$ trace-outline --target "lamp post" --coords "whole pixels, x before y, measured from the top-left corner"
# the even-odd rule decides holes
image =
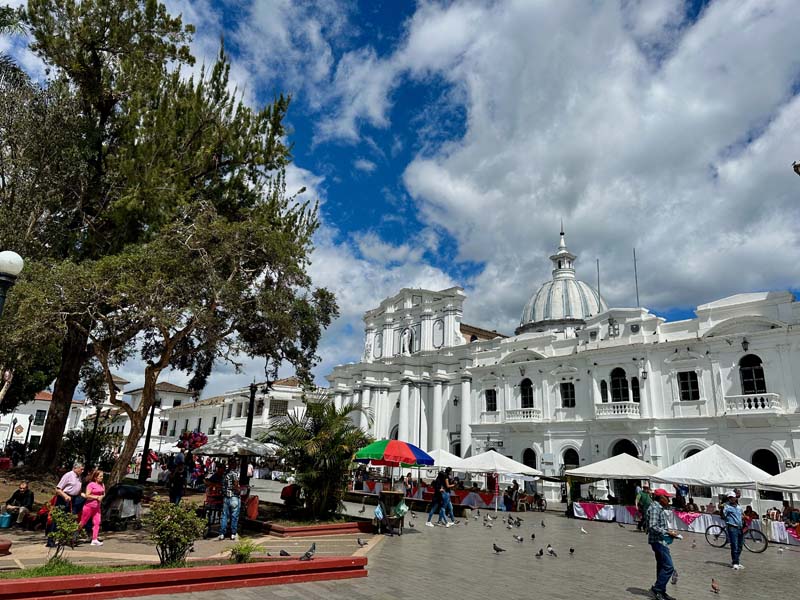
[[[142,460],[138,476],[138,483],[146,483],[148,475],[147,477],[148,470],[147,466],[149,459],[151,434],[154,417],[154,413],[157,403],[160,407],[160,398],[158,395],[151,406],[145,440],[142,456]]]
[[[34,414],[29,414],[28,419],[28,423],[29,423],[25,439],[23,453],[23,459],[26,460],[28,452],[28,446],[31,429],[34,418]]]
[[[250,391],[248,410],[245,429],[245,437],[251,438],[252,433],[255,403],[255,399],[257,388],[256,382],[254,382],[249,385],[249,393]],[[243,485],[249,484],[249,480],[247,476],[247,470],[248,462],[247,457],[242,456],[240,460],[240,481],[245,482]]]
[[[3,308],[8,290],[13,286],[16,281],[17,277],[24,267],[24,262],[20,255],[12,251],[4,251],[0,253],[0,315],[2,315]]]
[[[10,441],[12,441],[14,433],[14,428],[15,428],[18,421],[16,417],[15,416],[12,420],[11,426],[9,430],[9,434],[7,438],[5,446],[7,447],[9,445]]]

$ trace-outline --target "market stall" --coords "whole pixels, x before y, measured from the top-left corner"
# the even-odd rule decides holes
[[[542,472],[491,450],[465,459],[462,464],[463,470],[468,471],[495,474],[497,483],[501,474],[513,474],[537,476],[543,476]],[[496,511],[502,495],[499,485],[495,482],[495,489],[489,492],[493,492],[491,503],[486,503],[482,495],[474,492],[487,507],[493,504]],[[473,497],[471,501],[477,502],[478,498]]]

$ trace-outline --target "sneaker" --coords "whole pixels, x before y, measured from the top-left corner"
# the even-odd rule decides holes
[[[663,592],[661,592],[661,597],[665,600],[676,600],[676,598],[670,595],[665,591]]]
[[[90,545],[95,546],[102,546],[103,544],[103,542],[99,540],[95,539],[91,541]]]
[[[446,522],[445,525],[446,528],[448,528],[454,525],[454,523],[448,522]]]
[[[231,540],[233,541],[237,541],[238,539],[238,535],[234,533],[233,535],[232,533]]]
[[[225,539],[225,536],[221,534],[217,537],[218,542],[219,541],[221,541]]]
[[[660,592],[651,587],[650,589],[650,593],[651,593],[654,600],[666,600],[662,592]]]
[[[434,527],[434,524],[432,522],[428,521],[424,524],[428,527]]]
[[[731,567],[735,570],[742,570],[744,567],[740,564],[736,564]]]

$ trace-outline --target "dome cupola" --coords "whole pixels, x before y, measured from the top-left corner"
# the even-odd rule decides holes
[[[515,333],[518,334],[531,331],[550,331],[584,325],[586,319],[608,310],[608,306],[596,290],[588,284],[576,279],[574,266],[577,256],[570,252],[566,244],[563,226],[560,233],[560,241],[556,252],[549,257],[553,265],[552,280],[543,284],[524,307],[520,324]]]

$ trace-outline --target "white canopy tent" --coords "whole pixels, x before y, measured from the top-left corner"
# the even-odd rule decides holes
[[[271,445],[258,442],[247,437],[236,434],[230,436],[216,438],[195,450],[194,453],[199,455],[216,456],[269,456],[275,454],[275,447]]]
[[[761,481],[758,484],[759,489],[765,489],[775,491],[779,491],[791,493],[800,493],[800,466],[789,470]]]
[[[649,479],[661,469],[625,453],[613,457],[599,461],[595,463],[578,468],[565,471],[565,475],[580,477],[588,479]]]
[[[462,472],[466,470],[463,464],[464,463],[464,459],[454,455],[445,450],[437,449],[427,453],[434,459],[434,467],[439,468],[450,467],[456,471]]]
[[[755,489],[758,483],[770,478],[769,474],[730,452],[715,444],[677,463],[658,472],[649,478],[654,481],[677,484],[734,488],[739,487]]]
[[[487,472],[491,472],[501,474],[514,474],[538,476],[544,475],[541,471],[523,464],[498,453],[493,450],[489,451],[463,459],[462,469],[466,471]]]

